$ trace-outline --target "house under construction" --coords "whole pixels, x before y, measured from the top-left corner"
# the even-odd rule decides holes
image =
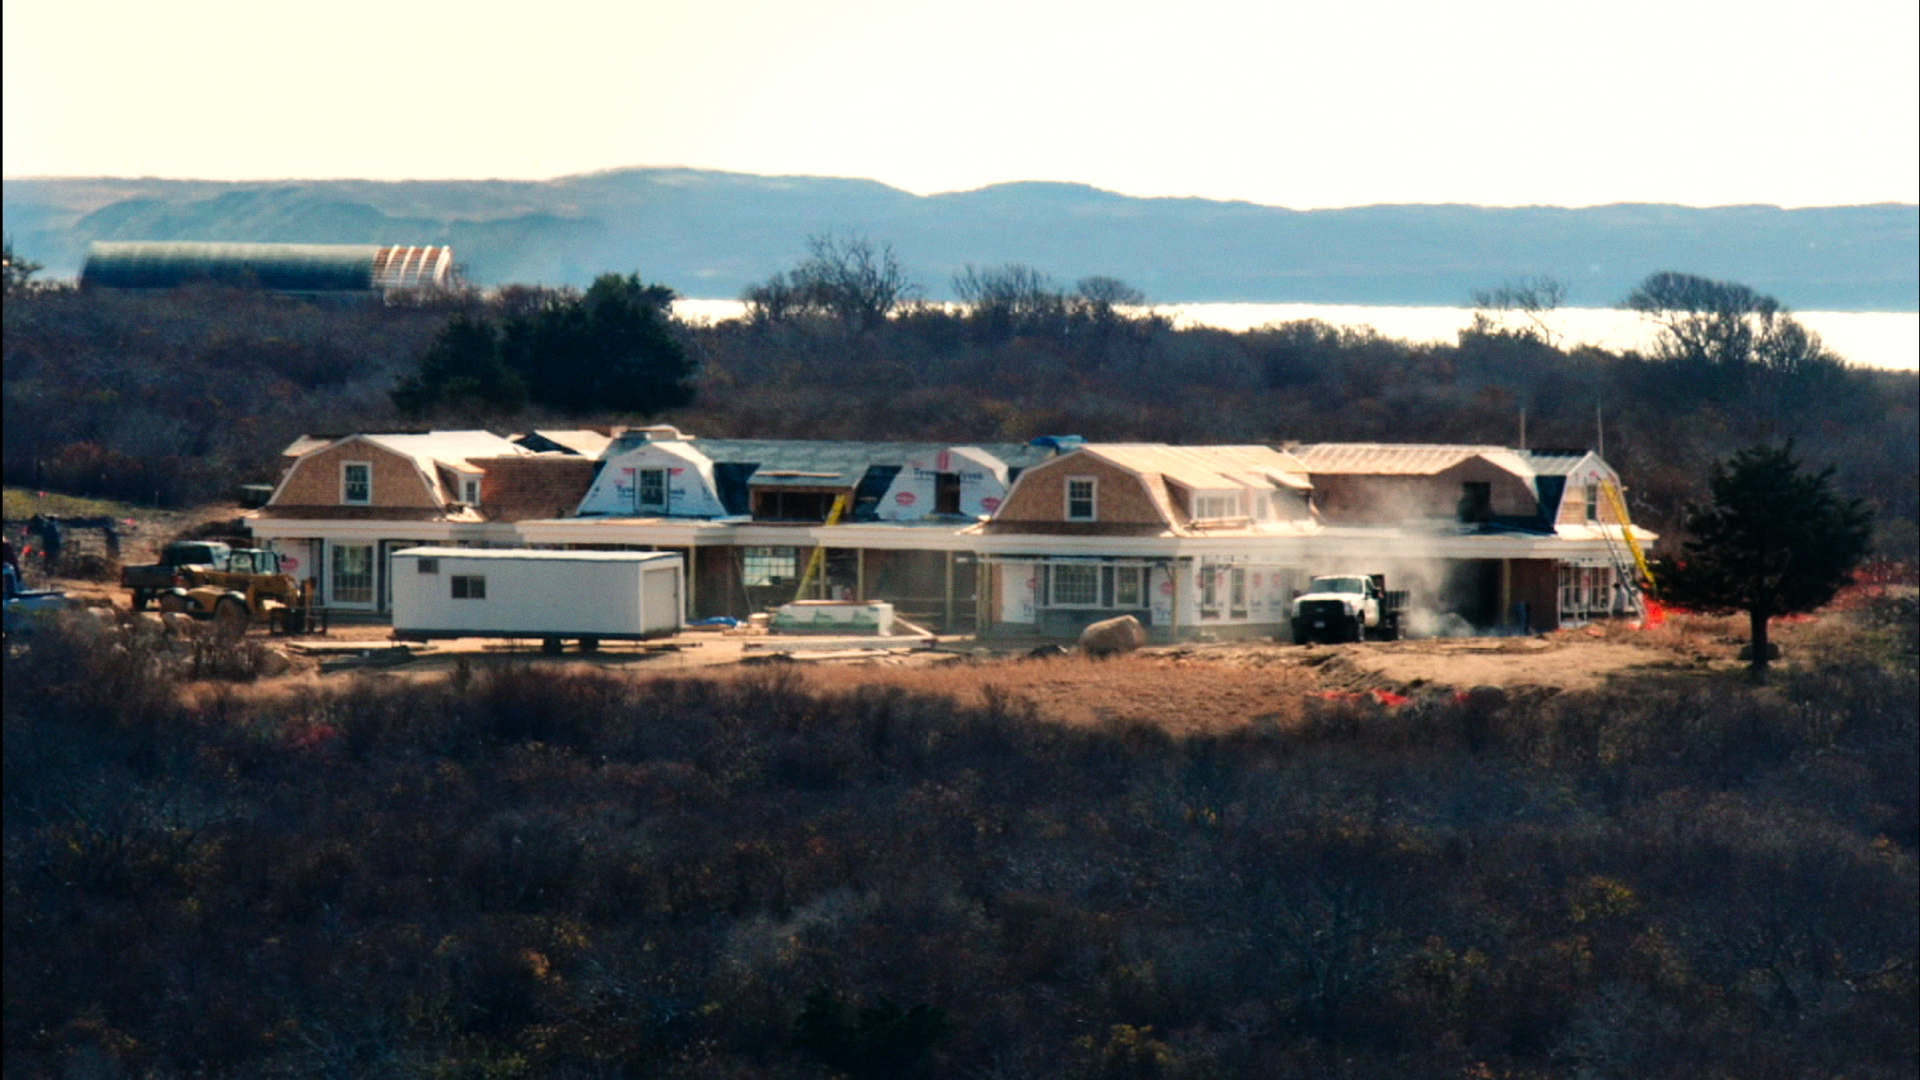
[[[1090,621],[1133,614],[1156,640],[1270,636],[1287,630],[1292,599],[1316,574],[1384,574],[1430,621],[1413,632],[1535,631],[1638,610],[1638,547],[1654,537],[1627,522],[1617,474],[1595,454],[1461,445],[1323,444],[1290,447],[1088,443],[1071,436],[984,445],[700,439],[664,426],[611,433],[533,432],[507,439],[483,431],[357,436],[298,442],[272,499],[252,516],[251,529],[309,570],[326,607],[387,612],[393,552],[414,545],[676,551],[685,558],[689,617],[741,616],[800,596],[890,602],[904,616],[950,633],[1071,638]]]

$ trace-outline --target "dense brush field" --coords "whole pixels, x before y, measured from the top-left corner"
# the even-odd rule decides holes
[[[640,679],[601,670],[513,667],[421,681],[368,678],[271,694],[179,685],[151,660],[154,641],[84,622],[9,647],[5,669],[5,1071],[8,1076],[867,1077],[1756,1077],[1911,1077],[1915,1059],[1919,702],[1909,629],[1758,687],[1735,675],[1669,676],[1556,695],[1473,694],[1398,708],[1309,700],[1287,716],[1182,738],[1143,723],[1059,725],[1017,693],[990,691],[966,701],[894,687],[813,687],[778,669],[729,678]]]

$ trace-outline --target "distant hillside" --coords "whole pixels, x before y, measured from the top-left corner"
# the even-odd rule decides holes
[[[1094,273],[1123,278],[1159,302],[1304,302],[1410,305],[1462,305],[1472,291],[1523,275],[1548,274],[1569,282],[1576,306],[1610,306],[1650,271],[1671,269],[1747,283],[1800,310],[1920,310],[1920,207],[1908,204],[1786,210],[1759,206],[1709,208],[1628,204],[1580,209],[1399,205],[1308,211],[1199,199],[1141,199],[1074,184],[1020,183],[921,197],[873,181],[641,168],[534,181],[363,181],[235,182],[68,178],[8,180],[4,191],[4,229],[19,250],[61,277],[77,274],[88,242],[96,239],[357,242],[451,244],[476,283],[530,282],[583,284],[602,271],[634,271],[695,298],[728,298],[801,258],[809,234],[852,231],[892,243],[904,264],[933,298],[946,298],[949,276],[965,264],[1027,263],[1066,283]]]

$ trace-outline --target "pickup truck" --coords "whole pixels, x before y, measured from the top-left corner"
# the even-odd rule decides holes
[[[123,567],[121,585],[131,592],[131,606],[134,611],[142,611],[161,594],[185,584],[182,568],[190,565],[211,567],[218,570],[226,570],[233,549],[231,545],[217,540],[176,541],[163,549],[158,564]]]
[[[1406,603],[1406,593],[1385,591],[1383,575],[1346,574],[1314,577],[1307,591],[1293,600],[1291,625],[1295,644],[1305,644],[1316,641],[1364,641],[1370,637],[1382,640],[1395,640],[1399,637],[1401,616]]]

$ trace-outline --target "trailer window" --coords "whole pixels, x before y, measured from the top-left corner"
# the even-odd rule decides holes
[[[438,574],[438,562],[437,558],[421,558],[417,560],[417,572],[420,574]]]
[[[451,596],[455,599],[486,599],[486,580],[484,575],[452,575],[450,579],[451,583]]]

